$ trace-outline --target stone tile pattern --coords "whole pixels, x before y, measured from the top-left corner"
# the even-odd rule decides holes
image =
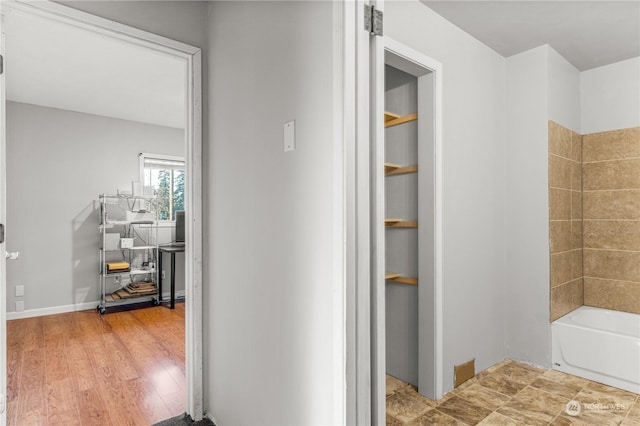
[[[583,293],[584,289],[583,278],[583,207],[582,136],[575,132],[552,121],[548,122],[549,172],[550,285],[550,320],[552,321],[583,305]]]
[[[640,127],[583,135],[583,199],[584,291],[584,304],[587,305],[640,314]]]
[[[387,375],[387,404],[386,425],[451,425],[455,426],[488,425],[507,425],[511,426],[532,425],[607,425],[640,426],[640,404],[639,395],[552,370],[546,370],[510,360],[506,360],[483,371],[437,401],[433,401],[420,395],[415,387]],[[578,416],[569,416],[565,410],[570,400],[581,403],[582,410]]]

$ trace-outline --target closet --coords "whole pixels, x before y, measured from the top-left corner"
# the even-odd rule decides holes
[[[386,373],[415,386],[419,385],[419,311],[418,307],[419,275],[419,214],[418,123],[422,124],[418,115],[418,78],[386,64],[385,69],[385,177],[384,181],[385,195],[385,267]]]

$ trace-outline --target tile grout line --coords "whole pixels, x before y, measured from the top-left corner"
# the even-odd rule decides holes
[[[630,160],[636,160],[640,159],[640,157],[623,157],[625,158],[620,158],[601,160],[585,161],[584,160],[582,164],[593,164],[609,162],[623,161]]]
[[[622,424],[625,422],[629,415],[631,411],[634,407],[634,405],[640,401],[640,396],[636,396],[636,397],[633,403],[631,403],[631,405],[629,409],[627,411],[620,424]]]
[[[605,251],[622,252],[636,253],[640,253],[640,250],[630,250],[618,249],[598,248],[585,247],[583,250]]]

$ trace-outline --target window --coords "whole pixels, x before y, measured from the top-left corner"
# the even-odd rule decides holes
[[[158,216],[160,221],[175,221],[175,211],[184,210],[185,184],[185,162],[183,157],[155,154],[142,153],[139,155],[140,161],[140,177],[144,187],[151,187],[154,195],[158,196]]]

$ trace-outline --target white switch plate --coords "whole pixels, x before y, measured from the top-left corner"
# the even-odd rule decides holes
[[[15,287],[15,295],[16,297],[20,297],[24,296],[24,285],[19,285]]]
[[[15,311],[18,312],[23,312],[24,310],[24,301],[16,301],[15,304]]]
[[[284,124],[284,151],[286,152],[295,150],[295,120],[285,123]]]

